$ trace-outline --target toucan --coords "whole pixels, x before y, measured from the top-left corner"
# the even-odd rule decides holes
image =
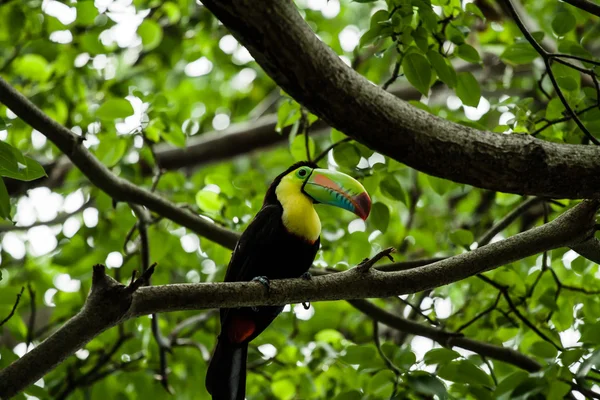
[[[271,279],[301,278],[310,279],[309,271],[320,245],[321,223],[313,205],[319,203],[335,206],[352,212],[364,220],[370,214],[371,202],[368,193],[358,181],[343,173],[319,168],[313,162],[300,162],[293,165],[274,179],[266,193],[262,207],[240,238],[234,249],[225,277],[226,282],[255,280],[267,287]],[[214,400],[245,400],[246,364],[248,343],[262,333],[283,309],[282,305],[223,309],[220,310],[221,332],[206,375],[206,387]]]

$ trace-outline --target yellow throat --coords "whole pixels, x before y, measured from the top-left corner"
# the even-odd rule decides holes
[[[312,200],[301,191],[301,186],[289,176],[284,176],[277,186],[275,192],[278,200],[281,204],[283,208],[282,222],[284,226],[289,232],[302,238],[310,242],[316,241],[321,232],[321,225],[320,220],[313,206]]]

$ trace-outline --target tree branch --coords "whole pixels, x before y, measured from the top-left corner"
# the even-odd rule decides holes
[[[480,237],[477,241],[479,246],[483,246],[489,243],[493,239],[495,235],[499,233],[506,228],[520,216],[536,204],[541,203],[543,199],[535,197],[524,202],[503,217],[498,223],[493,226]]]
[[[543,59],[546,69],[548,75],[558,96],[563,104],[569,115],[589,140],[596,145],[600,145],[600,143],[588,130],[580,119],[577,113],[573,110],[558,84],[551,67],[552,55],[539,44],[527,28],[522,21],[511,0],[504,0],[504,2],[512,16],[514,21],[522,32],[526,40],[527,40]],[[593,70],[590,75],[594,77]],[[557,59],[557,61],[565,62]],[[590,72],[584,71],[586,73]]]
[[[562,0],[565,2],[580,9],[584,10],[590,13],[599,17],[600,17],[600,5],[596,4],[593,3],[587,0]]]
[[[244,0],[207,0],[202,3],[213,12],[248,49],[255,59],[278,84],[301,104],[336,128],[372,149],[423,172],[458,182],[496,191],[562,198],[595,198],[600,196],[600,150],[590,146],[559,144],[542,141],[525,135],[506,135],[480,131],[444,120],[411,106],[372,84],[343,63],[338,56],[320,40],[302,18],[291,0],[266,0],[259,2]]]
[[[14,314],[17,308],[20,301],[22,295],[24,291],[24,287],[22,287],[20,293],[17,294],[15,302],[12,309],[8,316],[3,319],[0,323],[0,327],[10,320]]]
[[[392,314],[380,308],[365,300],[351,300],[350,303],[356,308],[370,317],[390,327],[412,334],[425,337],[435,341],[443,346],[451,348],[454,346],[469,350],[490,358],[509,363],[530,372],[534,372],[541,369],[541,365],[534,360],[512,349],[477,341],[452,332],[448,332],[441,329],[420,324]]]
[[[599,206],[597,201],[586,200],[549,223],[498,242],[492,243],[474,250],[421,267],[397,272],[380,272],[376,268],[360,271],[355,268],[348,271],[316,277],[309,281],[302,279],[272,280],[268,295],[261,285],[254,282],[239,282],[184,284],[142,287],[153,270],[153,266],[139,279],[126,288],[106,275],[102,266],[95,266],[91,293],[82,310],[41,344],[0,372],[0,398],[9,398],[37,380],[104,330],[121,322],[126,319],[160,312],[269,305],[278,305],[308,301],[347,300],[371,297],[386,297],[414,293],[448,284],[544,251],[585,241],[593,234],[595,226],[595,214]],[[485,354],[491,358],[497,358],[490,354]],[[491,345],[477,344],[484,347]]]
[[[191,213],[156,195],[114,175],[106,166],[101,163],[83,146],[82,139],[46,115],[37,107],[3,80],[0,77],[0,101],[9,108],[24,121],[43,134],[59,148],[82,172],[91,182],[110,196],[116,201],[124,201],[144,205],[149,209],[213,241],[234,246],[238,236],[233,232],[213,224],[198,216]]]

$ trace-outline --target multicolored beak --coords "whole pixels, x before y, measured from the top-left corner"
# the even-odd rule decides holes
[[[305,182],[303,186],[304,193],[311,197],[316,202],[335,206],[352,212],[364,220],[368,217],[371,207],[371,200],[363,185],[353,178],[343,173],[324,169],[313,169],[310,176]]]

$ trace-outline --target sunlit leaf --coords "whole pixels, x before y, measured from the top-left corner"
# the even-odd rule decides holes
[[[113,98],[104,102],[96,111],[96,116],[101,119],[113,120],[120,118],[124,118],[133,114],[134,110],[130,102],[124,99]]]
[[[157,47],[161,43],[163,36],[163,31],[161,26],[157,23],[149,19],[145,19],[139,27],[137,31],[141,38],[145,50],[151,50]]]

